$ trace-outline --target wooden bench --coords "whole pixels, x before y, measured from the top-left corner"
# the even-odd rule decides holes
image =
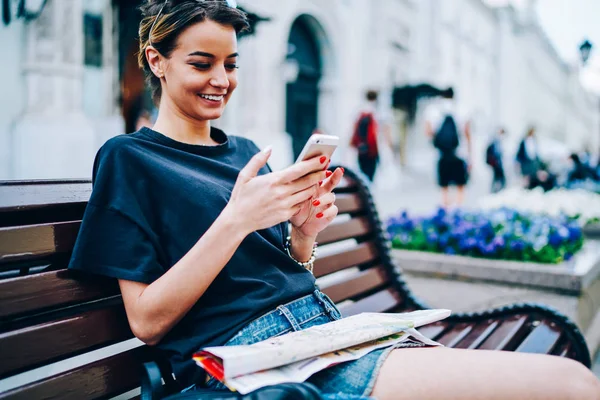
[[[114,280],[75,274],[65,270],[91,190],[90,181],[33,181],[0,183],[0,347],[2,356],[0,366],[0,399],[27,399],[42,398],[91,399],[108,398],[124,393],[135,398],[140,383],[142,363],[153,358],[152,349],[133,338],[127,322],[118,288]],[[426,308],[410,291],[402,279],[401,272],[394,265],[371,197],[363,182],[347,169],[346,176],[336,193],[340,215],[332,225],[319,236],[320,256],[314,268],[321,289],[335,301],[345,316],[365,311],[394,312]],[[546,353],[575,359],[590,367],[590,356],[583,337],[575,325],[558,313],[540,305],[521,304],[479,313],[453,315],[445,321],[422,328],[422,332],[449,347]]]

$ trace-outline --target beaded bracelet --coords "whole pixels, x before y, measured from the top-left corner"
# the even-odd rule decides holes
[[[287,253],[290,258],[301,266],[306,269],[311,273],[313,273],[314,263],[316,259],[317,253],[317,242],[314,243],[310,259],[308,261],[304,262],[299,261],[294,258],[291,253],[291,235],[286,238],[285,246],[284,247]]]

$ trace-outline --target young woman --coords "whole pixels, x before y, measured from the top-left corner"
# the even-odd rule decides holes
[[[244,15],[222,0],[159,0],[145,2],[140,30],[140,64],[146,72],[160,110],[154,127],[110,139],[99,152],[94,165],[94,188],[69,267],[117,278],[132,331],[138,338],[160,350],[172,364],[177,380],[189,388],[206,385],[216,389],[227,390],[219,383],[207,378],[191,360],[192,353],[203,346],[248,343],[341,318],[339,312],[328,298],[316,289],[310,269],[316,237],[338,214],[332,191],[343,175],[343,170],[326,171],[329,160],[318,157],[272,173],[267,166],[270,150],[261,151],[249,140],[232,136],[210,126],[210,121],[220,117],[237,84],[237,33],[247,25]],[[382,349],[355,361],[324,370],[309,379],[325,393],[386,398],[435,398],[596,399],[600,387],[589,371],[574,361],[545,356],[438,348]],[[287,240],[288,225],[292,232]]]

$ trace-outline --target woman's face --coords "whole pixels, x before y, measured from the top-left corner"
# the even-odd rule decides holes
[[[234,28],[230,26],[224,26],[210,20],[206,20],[189,27],[180,34],[176,48],[165,62],[164,77],[162,81],[162,96],[166,95],[173,105],[181,112],[194,119],[201,120],[211,120],[219,118],[222,114],[226,104],[237,86],[237,40]]]

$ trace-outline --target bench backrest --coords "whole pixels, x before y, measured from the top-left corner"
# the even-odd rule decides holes
[[[139,387],[141,363],[152,356],[151,349],[134,339],[127,322],[117,284],[114,280],[77,274],[66,269],[91,189],[90,181],[0,182],[0,347],[3,353],[0,368],[0,398],[35,398],[56,395],[76,399],[110,397]],[[365,210],[370,199],[360,193],[355,179],[345,179],[336,191],[340,215],[332,225],[319,236],[320,256],[315,266],[315,273],[322,288],[341,308],[343,313],[348,315],[363,311],[389,311],[402,309],[407,303],[395,288],[389,272],[384,268],[376,226]]]

